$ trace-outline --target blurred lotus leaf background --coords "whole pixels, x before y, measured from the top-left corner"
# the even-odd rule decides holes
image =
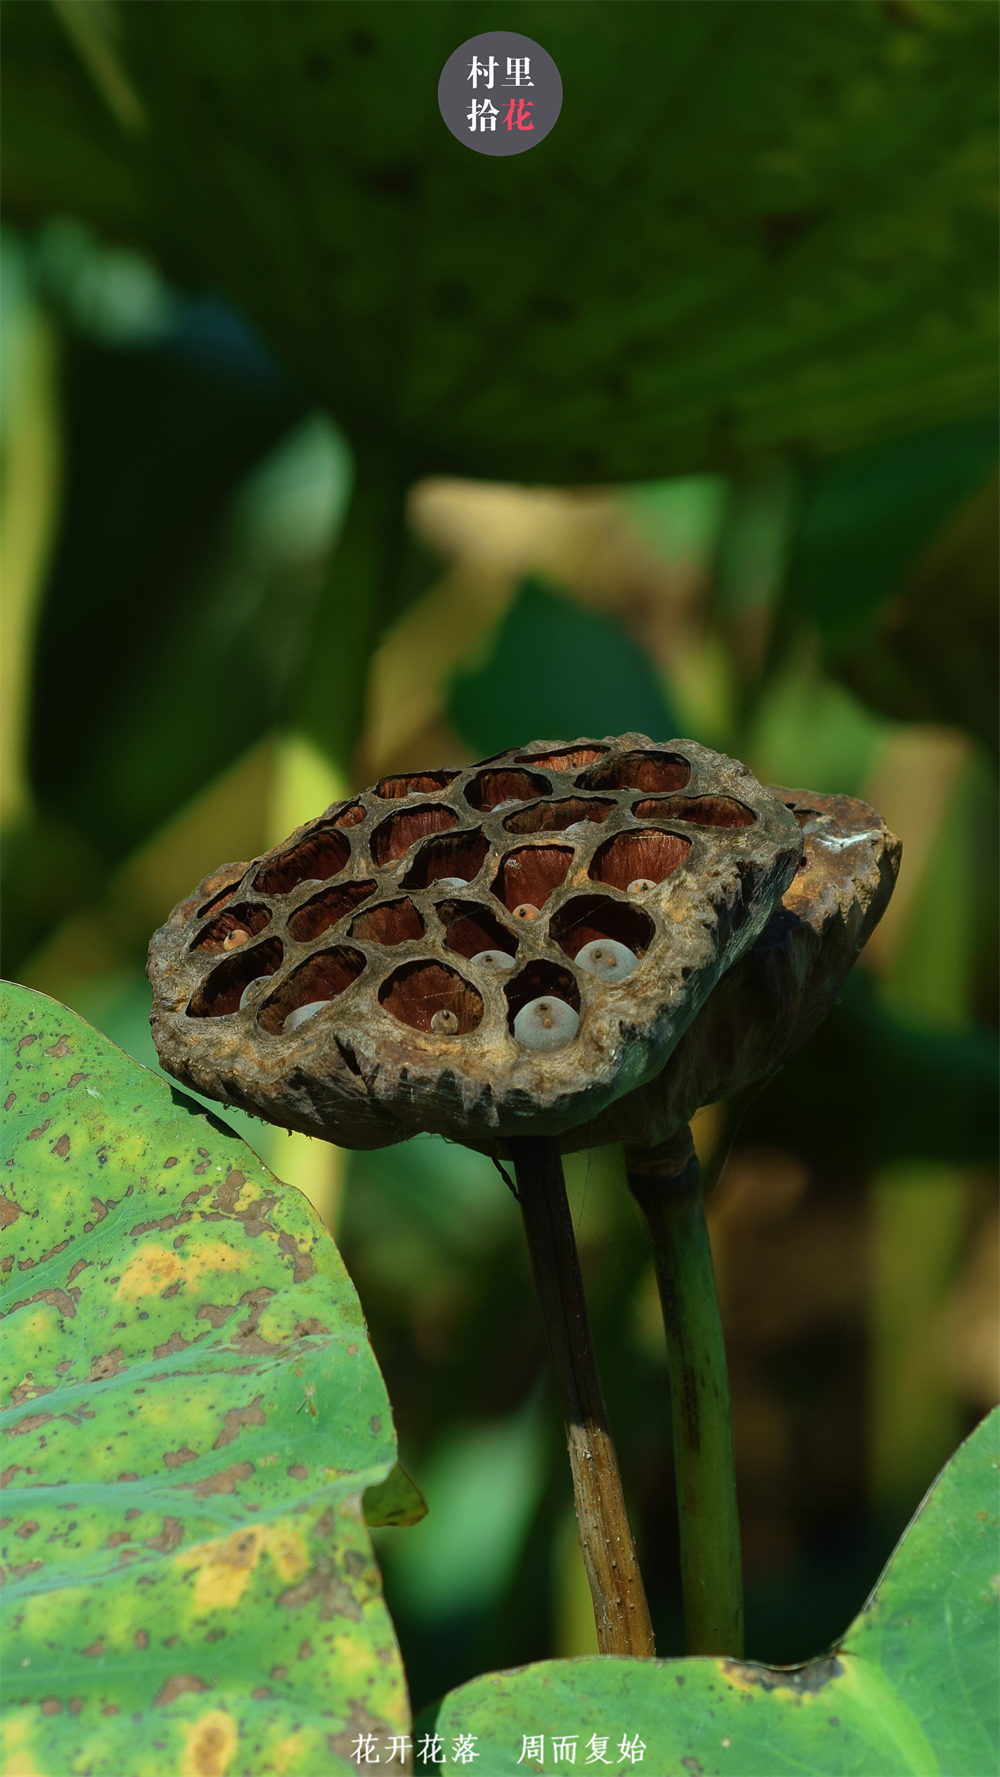
[[[2,785],[5,973],[62,999],[151,1066],[144,953],[151,932],[209,868],[272,844],[348,788],[390,771],[462,762],[533,737],[640,731],[692,737],[745,759],[762,780],[864,796],[904,839],[904,866],[893,903],[826,1026],[751,1103],[702,1111],[695,1138],[710,1172],[735,1142],[708,1210],[732,1374],[751,1657],[782,1662],[815,1655],[857,1610],[906,1517],[959,1439],[996,1399],[997,431],[995,405],[996,7],[928,0],[508,3],[502,22],[541,41],[560,66],[566,101],[557,128],[528,155],[469,154],[439,119],[436,80],[450,52],[497,16],[478,1],[114,5],[114,0],[4,0]],[[592,1649],[593,1627],[516,1204],[487,1160],[432,1138],[356,1157],[231,1116],[277,1175],[306,1189],[337,1234],[367,1315],[409,1467],[431,1505],[421,1526],[377,1532],[416,1706],[485,1668]],[[597,1341],[662,1653],[683,1648],[662,1328],[650,1261],[615,1150],[599,1150],[567,1167]]]

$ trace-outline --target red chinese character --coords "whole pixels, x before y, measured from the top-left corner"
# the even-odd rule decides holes
[[[532,105],[533,101],[520,98],[516,100],[512,96],[505,121],[508,132],[516,126],[520,130],[533,130],[533,122],[529,119],[525,121],[526,115]],[[517,108],[516,121],[515,118],[515,102]]]

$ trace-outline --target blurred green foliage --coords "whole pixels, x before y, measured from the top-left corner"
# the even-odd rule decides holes
[[[422,473],[611,484],[635,533],[660,561],[700,565],[683,654],[655,651],[628,609],[530,574],[477,659],[439,676],[443,746],[474,755],[529,736],[680,727],[747,760],[765,780],[895,799],[906,848],[899,930],[799,1057],[744,1110],[740,1143],[809,1169],[786,1231],[859,1226],[873,1168],[982,1168],[995,1155],[996,682],[994,332],[994,7],[911,0],[826,6],[509,4],[503,22],[543,41],[561,68],[567,100],[557,129],[532,154],[498,162],[464,152],[437,117],[436,76],[454,45],[495,20],[482,4],[256,4],[55,7],[4,0],[5,362],[21,362],[24,317],[53,329],[58,370],[25,396],[57,416],[62,478],[40,504],[49,564],[24,594],[27,792],[4,836],[6,969],[70,1000],[132,1053],[151,1062],[142,956],[149,929],[229,846],[265,846],[268,737],[304,733],[346,777],[364,724],[371,653],[445,571],[405,526],[406,491]],[[380,1533],[387,1583],[417,1704],[484,1668],[584,1649],[566,1521],[569,1478],[544,1391],[543,1349],[515,1205],[488,1162],[430,1139],[352,1161],[340,1232],[395,1406],[405,1462],[430,1498],[426,1524]],[[862,1399],[875,1335],[854,1309],[822,1307],[829,1244],[790,1260],[774,1300],[808,1274],[817,1312],[752,1343],[731,1330],[750,1550],[756,1486],[778,1526],[751,1559],[747,1627],[752,1655],[786,1661],[816,1653],[848,1620],[937,1462],[913,1457],[891,1525],[867,1499]],[[662,1359],[642,1303],[649,1256],[611,1154],[574,1163],[571,1185],[606,1387],[663,1652],[681,1649]],[[474,1492],[505,1561],[465,1521],[466,1559],[440,1567],[433,1526]],[[183,823],[208,806],[209,850],[184,864]],[[939,780],[905,766],[909,741],[945,748]],[[969,1170],[959,1218],[966,1250],[983,1222]],[[238,1126],[281,1173],[269,1131],[245,1118]],[[4,417],[5,478],[21,446],[16,412]],[[989,1403],[948,1383],[960,1421]],[[170,835],[189,879],[162,868]],[[936,1326],[937,1297],[914,1310]]]

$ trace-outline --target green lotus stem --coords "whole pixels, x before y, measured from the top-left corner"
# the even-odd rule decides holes
[[[558,1138],[510,1138],[506,1144],[514,1164],[519,1199],[554,1373],[563,1406],[581,1545],[592,1595],[600,1653],[653,1658],[655,1647],[646,1598],[629,1523],[594,1350],[564,1178]]]
[[[705,1216],[700,1169],[688,1129],[672,1140],[649,1150],[625,1147],[628,1183],[648,1222],[666,1334],[687,1653],[742,1656],[744,1647],[743,1588],[727,1363]]]

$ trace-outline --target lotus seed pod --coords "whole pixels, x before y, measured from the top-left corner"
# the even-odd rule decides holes
[[[512,1030],[515,1040],[527,1048],[545,1051],[561,1048],[575,1037],[580,1023],[579,1014],[563,1000],[550,997],[539,997],[525,1004],[514,1018]]]
[[[794,812],[760,786],[745,766],[687,740],[662,744],[633,734],[601,740],[532,743],[473,766],[391,776],[325,812],[253,862],[223,866],[177,907],[150,947],[154,1037],[163,1065],[189,1087],[288,1127],[361,1149],[391,1144],[424,1129],[488,1149],[517,1136],[562,1135],[586,1125],[657,1075],[718,981],[759,937],[799,866],[803,840]],[[603,975],[588,964],[595,945],[604,956],[629,953],[633,972]],[[551,1012],[559,1047],[522,1040],[523,1030],[542,1026],[539,1003]]]
[[[577,967],[604,980],[624,980],[638,965],[639,958],[628,947],[613,939],[596,939],[583,946],[577,953],[576,959]]]
[[[656,886],[655,881],[649,878],[637,878],[628,884],[626,892],[632,895],[637,895],[644,894]]]
[[[702,1105],[736,1094],[779,1069],[818,1026],[839,994],[848,973],[887,907],[899,869],[901,844],[869,806],[843,795],[824,796],[772,786],[770,792],[792,812],[803,834],[804,849],[799,868],[761,936],[720,981],[676,1047],[660,1077],[622,1097],[586,1130],[569,1133],[563,1148],[623,1141],[636,1148],[655,1146],[679,1133]]]

